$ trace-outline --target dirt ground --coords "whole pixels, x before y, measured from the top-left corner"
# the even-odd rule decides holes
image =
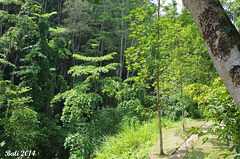
[[[202,141],[197,135],[193,135],[182,145],[181,145],[185,139],[186,133],[183,133],[181,126],[180,124],[180,126],[169,129],[170,130],[163,131],[163,142],[164,151],[165,155],[161,156],[159,154],[159,140],[156,144],[156,145],[151,148],[149,152],[149,157],[152,159],[161,159],[166,158],[177,159],[184,158],[188,153],[189,152],[194,149],[195,145],[198,140],[201,140],[201,144],[202,142]],[[186,131],[184,132],[186,132],[193,126],[197,128],[204,124],[206,122],[203,120],[190,120],[185,123]],[[212,124],[211,122],[207,122],[203,127],[203,129],[208,129],[211,125]],[[179,147],[178,151],[173,155],[169,157],[169,155],[178,147]]]

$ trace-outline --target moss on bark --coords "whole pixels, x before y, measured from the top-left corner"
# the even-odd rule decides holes
[[[237,45],[240,43],[240,37],[239,33],[231,22],[227,15],[222,9],[218,9],[217,7],[221,7],[221,4],[217,4],[217,2],[213,1],[209,1],[211,7],[206,8],[204,12],[199,16],[200,26],[202,29],[202,36],[209,46],[212,52],[213,56],[223,59],[230,55],[231,50]]]
[[[230,75],[234,84],[236,85],[234,86],[240,86],[240,80],[239,82],[240,76],[240,65],[237,65],[233,66],[233,67],[230,71]]]

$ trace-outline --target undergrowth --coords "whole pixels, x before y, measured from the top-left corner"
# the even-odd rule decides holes
[[[120,127],[121,127],[121,131],[117,134],[113,136],[106,136],[104,141],[100,147],[95,153],[97,159],[117,159],[138,158],[142,158],[140,159],[148,158],[148,152],[150,148],[150,147],[154,145],[158,139],[159,134],[158,119],[157,117],[154,118],[146,122],[141,123],[135,118],[127,119],[123,121]],[[171,127],[174,125],[173,122],[166,119],[165,120],[163,119],[164,122],[163,127]]]

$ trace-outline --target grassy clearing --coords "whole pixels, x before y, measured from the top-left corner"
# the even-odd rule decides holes
[[[121,131],[117,134],[113,136],[108,136],[105,141],[101,146],[96,152],[97,159],[120,159],[133,158],[137,158],[141,159],[148,158],[148,152],[151,146],[155,145],[159,135],[158,124],[158,120],[156,117],[151,120],[145,123],[141,124],[137,122],[132,121],[124,122],[122,126],[122,131]],[[165,129],[168,128],[174,127],[175,125],[174,123],[168,120],[163,120]]]

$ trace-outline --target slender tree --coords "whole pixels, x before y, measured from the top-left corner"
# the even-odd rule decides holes
[[[157,93],[157,106],[158,112],[159,124],[159,128],[160,144],[160,155],[164,155],[163,146],[162,128],[162,124],[161,120],[162,116],[161,115],[160,98],[159,88],[160,82],[159,84],[160,69],[160,65],[161,64],[157,63],[157,67],[156,80],[156,85],[157,89],[156,87]],[[160,38],[160,22],[159,24],[160,16],[160,0],[158,0],[158,4],[157,9],[158,7],[157,14],[157,22],[158,20],[157,27],[157,39],[159,42]],[[160,51],[160,45],[158,42],[157,47],[157,51],[158,51],[157,55],[157,59],[160,59],[159,53]]]
[[[169,43],[169,39],[167,30],[170,26],[169,19],[170,15],[164,16],[160,15],[160,2],[159,0],[157,6],[153,6],[149,5],[140,7],[133,11],[132,17],[136,19],[132,22],[131,29],[134,32],[129,36],[135,40],[134,45],[127,50],[127,61],[129,65],[129,69],[132,69],[133,73],[135,70],[147,87],[147,83],[151,83],[151,81],[155,81],[153,85],[155,87],[156,99],[155,103],[158,114],[159,122],[160,151],[160,154],[163,155],[164,153],[163,148],[162,125],[162,112],[161,107],[163,107],[163,101],[165,97],[164,91],[164,75],[166,71],[168,60],[169,55],[169,51],[167,48],[166,43]],[[154,13],[157,13],[157,16],[154,16]]]

